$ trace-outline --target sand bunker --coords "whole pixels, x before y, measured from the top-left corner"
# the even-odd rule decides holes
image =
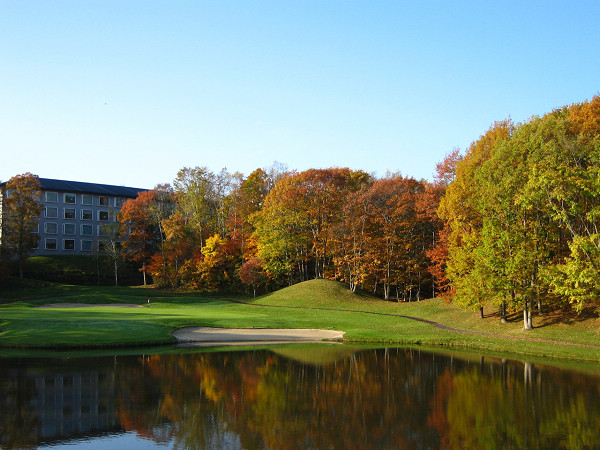
[[[244,345],[286,343],[309,342],[336,341],[342,339],[345,333],[344,331],[313,329],[232,329],[201,327],[185,327],[173,331],[172,334],[179,342],[197,346],[234,345]]]

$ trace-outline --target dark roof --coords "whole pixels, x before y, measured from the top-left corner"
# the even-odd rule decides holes
[[[42,190],[46,190],[77,193],[84,193],[134,198],[142,191],[147,191],[148,189],[119,186],[83,182],[60,180],[54,179],[39,178]]]

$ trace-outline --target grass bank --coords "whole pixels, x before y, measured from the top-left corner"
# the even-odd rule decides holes
[[[501,324],[494,311],[486,311],[486,319],[478,319],[478,313],[465,312],[438,299],[409,303],[390,303],[362,294],[354,295],[341,284],[324,280],[311,280],[256,299],[236,300],[198,297],[194,295],[166,294],[152,289],[53,285],[14,291],[3,297],[11,302],[0,305],[0,346],[26,348],[97,348],[117,346],[154,345],[175,342],[169,331],[184,326],[283,328],[320,328],[346,331],[345,340],[359,342],[456,347],[548,357],[600,361],[600,321],[596,315],[568,316],[562,322],[557,311],[535,319],[538,328],[525,332],[517,315],[506,324]],[[79,303],[108,305],[94,308],[39,308],[49,303]],[[473,333],[463,333],[441,329],[426,322],[414,320],[409,317],[427,320]],[[122,308],[123,304],[141,305],[136,308]],[[476,332],[490,333],[494,336],[481,335]]]

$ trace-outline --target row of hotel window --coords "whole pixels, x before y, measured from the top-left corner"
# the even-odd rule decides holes
[[[45,222],[44,225],[44,234],[58,234],[58,224],[53,222]],[[66,223],[62,225],[62,231],[64,235],[76,235],[76,224],[72,223]],[[94,226],[87,224],[81,224],[80,227],[80,235],[87,236],[94,236]],[[104,224],[97,226],[97,236],[105,236],[107,235]]]
[[[58,207],[45,207],[45,218],[58,218]],[[63,208],[63,218],[72,220],[76,219],[76,212],[75,208]],[[89,209],[81,209],[80,212],[80,220],[93,220],[93,210]],[[110,216],[109,211],[97,211],[97,221],[109,221]]]
[[[90,240],[80,240],[80,251],[91,251],[95,250],[94,245],[94,241]],[[45,250],[58,250],[58,246],[57,239],[53,238],[45,238]],[[76,245],[76,241],[73,239],[62,239],[62,250],[75,250]],[[102,250],[104,246],[108,245],[106,241],[98,241],[97,246],[97,250]]]
[[[127,199],[120,197],[113,197],[115,202],[111,202],[111,197],[107,196],[98,196],[96,204],[99,206],[113,206],[120,208]],[[50,203],[57,203],[59,199],[59,192],[45,191],[45,202]],[[94,195],[90,194],[80,194],[80,204],[85,205],[94,205]],[[63,202],[69,204],[77,204],[77,195],[72,193],[63,193]]]

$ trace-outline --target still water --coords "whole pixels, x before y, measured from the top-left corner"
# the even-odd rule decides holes
[[[600,376],[517,361],[485,357],[461,356],[401,348],[373,349],[355,348],[343,345],[276,346],[252,350],[202,352],[190,351],[175,354],[73,358],[0,358],[0,446],[4,448],[207,448],[284,449],[303,448],[333,449],[408,448],[600,448]]]

